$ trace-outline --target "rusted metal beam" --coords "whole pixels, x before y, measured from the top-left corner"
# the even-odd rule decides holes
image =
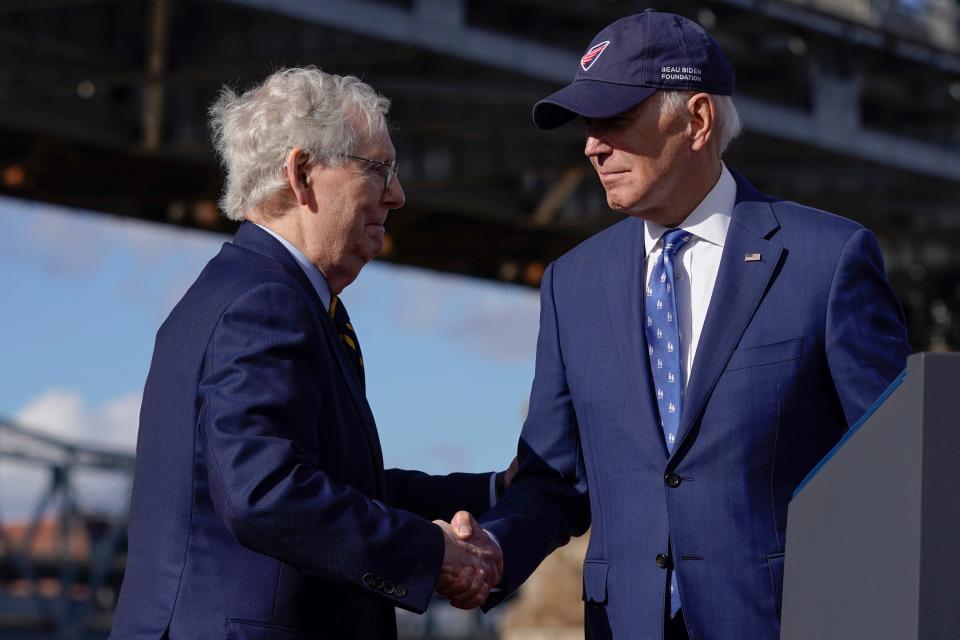
[[[163,135],[164,86],[167,57],[167,44],[169,29],[169,17],[170,11],[169,0],[153,0],[149,21],[147,59],[147,76],[145,94],[143,124],[143,148],[149,152],[158,150],[161,144]]]

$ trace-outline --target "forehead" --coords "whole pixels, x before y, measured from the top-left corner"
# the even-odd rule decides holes
[[[367,136],[361,140],[357,155],[363,155],[372,159],[387,161],[392,161],[395,157],[395,148],[388,131],[384,129],[371,136]]]
[[[677,132],[672,124],[673,118],[668,114],[662,113],[659,100],[649,99],[614,116],[601,119],[585,119],[587,135],[599,137],[609,142],[616,140],[618,144],[633,144],[641,140],[657,140]]]
[[[609,117],[595,120],[600,122],[607,121],[631,122],[659,115],[659,101],[654,99],[647,99],[619,113]]]
[[[638,130],[642,131],[650,128],[648,122],[643,122],[639,110],[643,105],[638,105],[613,116],[601,118],[582,117],[587,135],[607,137],[614,135],[619,136],[631,136]]]

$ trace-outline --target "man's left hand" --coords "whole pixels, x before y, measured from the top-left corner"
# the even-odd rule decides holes
[[[481,606],[486,600],[490,590],[499,582],[503,567],[502,554],[499,547],[482,528],[469,512],[461,511],[456,513],[450,524],[440,521],[435,521],[448,535],[452,534],[474,558],[480,560],[480,567],[470,564],[457,566],[454,559],[445,557],[443,570],[437,580],[436,589],[439,594],[448,598],[453,606],[463,609],[471,609]]]

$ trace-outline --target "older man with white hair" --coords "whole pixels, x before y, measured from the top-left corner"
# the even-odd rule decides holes
[[[129,529],[129,555],[111,638],[194,639],[395,638],[394,606],[424,612],[437,586],[461,606],[479,605],[499,578],[500,551],[482,536],[461,540],[446,523],[459,508],[482,513],[492,504],[491,488],[509,483],[503,474],[454,474],[438,478],[416,472],[384,469],[376,426],[365,396],[364,364],[356,332],[338,295],[382,249],[387,214],[405,203],[385,118],[390,102],[353,76],[342,77],[309,68],[282,70],[241,96],[225,89],[211,111],[215,146],[228,175],[221,208],[230,219],[243,221],[235,237],[212,259],[159,330],[143,400]]]

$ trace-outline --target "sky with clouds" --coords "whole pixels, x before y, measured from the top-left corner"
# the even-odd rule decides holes
[[[228,237],[0,197],[0,221],[5,232],[0,238],[0,372],[0,417],[72,441],[132,451],[136,442],[137,416],[157,328],[205,264]],[[513,456],[532,380],[539,306],[535,290],[375,262],[343,294],[364,349],[369,401],[376,417],[387,465],[444,473],[458,470],[479,471],[504,468]],[[48,481],[42,472],[0,460],[0,517],[25,512]],[[125,489],[116,480],[95,479],[83,485],[82,501],[103,506],[117,501]]]

